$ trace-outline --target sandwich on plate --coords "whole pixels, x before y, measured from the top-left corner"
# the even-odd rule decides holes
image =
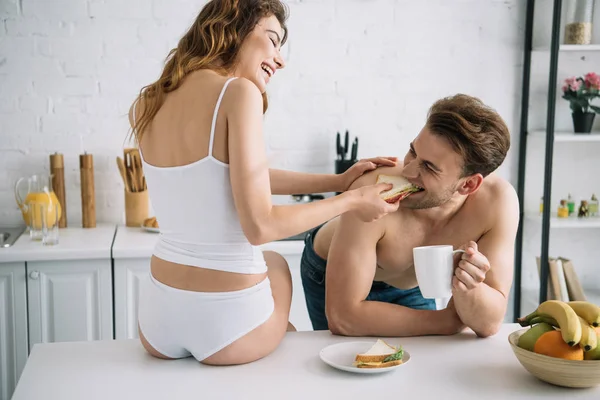
[[[420,192],[425,189],[411,183],[407,180],[401,176],[397,176],[383,175],[384,174],[378,176],[376,184],[383,183],[389,183],[393,185],[393,188],[387,191],[381,193],[380,195],[386,202],[390,203],[394,203],[402,200],[414,193]]]
[[[358,368],[383,368],[390,367],[402,364],[403,352],[402,346],[397,348],[386,343],[385,341],[378,339],[374,345],[365,353],[357,354],[353,365]]]

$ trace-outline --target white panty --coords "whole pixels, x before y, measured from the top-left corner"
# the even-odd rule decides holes
[[[177,289],[161,283],[150,274],[140,284],[138,320],[143,335],[153,348],[165,356],[172,358],[181,358],[191,356],[201,361],[217,352],[253,330],[268,320],[274,310],[274,304],[269,278],[252,287],[232,292],[197,292]]]

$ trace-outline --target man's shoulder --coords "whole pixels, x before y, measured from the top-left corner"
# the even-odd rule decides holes
[[[374,170],[368,172],[364,174],[355,180],[351,185],[349,189],[354,189],[375,184],[379,175],[385,175],[400,176],[402,171],[402,164],[398,163],[395,167],[380,167]]]
[[[484,181],[483,187],[487,191],[487,195],[488,195],[494,200],[500,202],[510,202],[516,200],[518,201],[518,197],[516,191],[514,187],[509,181],[502,177],[496,174],[490,174]]]
[[[478,208],[482,208],[496,216],[504,218],[512,216],[518,218],[519,214],[519,201],[518,196],[514,187],[509,181],[496,174],[492,174],[485,178],[483,183],[475,199]]]

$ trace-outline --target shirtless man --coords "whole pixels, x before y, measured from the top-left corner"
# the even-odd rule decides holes
[[[352,213],[347,213],[313,230],[307,237],[301,263],[301,273],[308,310],[315,330],[331,330],[333,334],[352,336],[389,336],[450,335],[469,327],[480,337],[495,335],[504,319],[513,276],[514,243],[519,220],[519,204],[514,188],[494,172],[502,163],[510,146],[509,130],[500,116],[476,98],[464,95],[456,95],[436,102],[430,109],[425,126],[411,144],[403,162],[394,167],[385,167],[364,175],[353,183],[353,188],[375,183],[378,174],[399,175],[425,189],[401,201],[399,210],[374,222],[364,223]],[[418,246],[448,244],[467,251],[455,257],[452,297],[444,309],[436,310],[435,299],[424,299],[419,289],[413,264],[412,249]]]

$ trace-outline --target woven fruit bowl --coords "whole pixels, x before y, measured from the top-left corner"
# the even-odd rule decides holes
[[[518,360],[526,370],[539,379],[548,383],[564,387],[581,388],[587,388],[600,385],[600,360],[569,360],[552,357],[537,353],[518,347],[518,341],[520,336],[526,332],[529,328],[525,328],[514,332],[509,335],[508,340],[513,351]]]

